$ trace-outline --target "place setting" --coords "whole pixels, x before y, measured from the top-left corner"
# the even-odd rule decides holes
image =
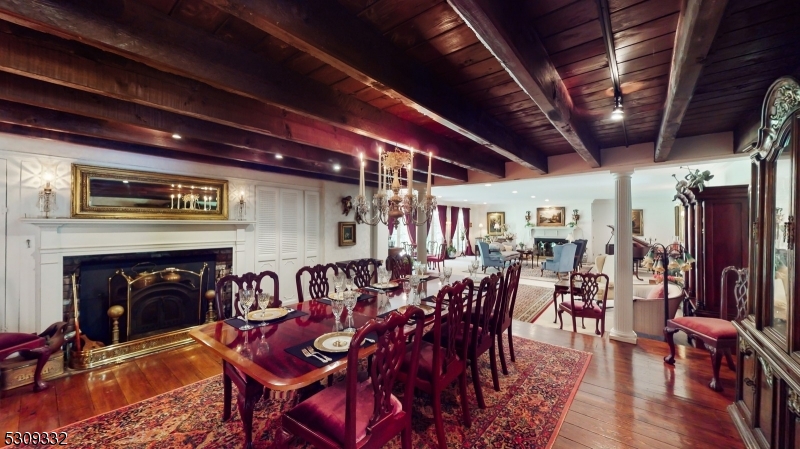
[[[266,292],[257,292],[252,289],[243,289],[239,291],[239,316],[225,320],[225,323],[241,331],[245,331],[264,326],[280,323],[294,318],[309,315],[305,312],[283,307],[269,307],[274,298]],[[256,300],[258,308],[255,310],[250,310]],[[244,310],[249,310],[245,315]],[[251,324],[253,322],[258,324]]]

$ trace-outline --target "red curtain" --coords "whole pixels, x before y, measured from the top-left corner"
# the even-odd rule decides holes
[[[451,244],[454,240],[458,221],[458,216],[460,208],[455,206],[451,206],[450,209],[451,228],[450,233],[450,238]]]
[[[475,256],[470,241],[470,208],[463,208],[462,212],[463,214],[463,219],[465,228],[466,246],[465,251],[465,255],[470,256]]]
[[[393,217],[389,217],[388,219],[388,223],[389,237],[391,238],[392,235],[395,227],[395,218]]]
[[[439,224],[443,238],[446,241],[441,243],[446,243],[447,238],[446,237],[446,216],[447,206],[439,205],[437,207],[438,214]]]

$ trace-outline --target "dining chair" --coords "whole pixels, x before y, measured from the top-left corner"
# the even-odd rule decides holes
[[[602,337],[605,330],[605,317],[608,288],[608,276],[601,273],[578,273],[572,272],[570,276],[570,300],[560,302],[558,309],[558,315],[560,323],[560,329],[563,329],[563,312],[567,312],[572,318],[573,332],[577,332],[576,319],[580,316],[584,330],[583,319],[588,318],[596,319],[596,334]],[[602,296],[598,295],[602,289]],[[604,278],[604,282],[599,281]]]
[[[496,273],[482,279],[475,298],[469,336],[467,355],[471,368],[472,378],[478,404],[481,409],[487,408],[485,402],[480,381],[478,358],[488,351],[490,355],[490,364],[494,389],[500,391],[497,363],[495,338],[496,334],[492,328],[493,317],[498,296],[498,285],[502,278],[502,273]],[[464,340],[460,340],[458,344],[464,344]]]
[[[325,265],[319,264],[312,267],[305,266],[298,270],[296,274],[296,285],[298,298],[298,302],[304,302],[304,297],[302,279],[303,274],[307,274],[311,277],[308,283],[308,293],[311,299],[318,298],[322,298],[328,296],[330,287],[329,271],[333,270],[333,277],[339,273],[339,269],[333,262]]]
[[[505,277],[501,287],[500,299],[496,304],[495,312],[496,320],[494,330],[497,341],[500,361],[503,374],[508,375],[508,371],[503,344],[503,334],[507,332],[510,360],[515,363],[515,357],[512,334],[512,326],[514,311],[518,290],[522,267],[520,262],[515,262],[506,270]]]
[[[215,301],[218,318],[222,320],[231,318],[246,314],[250,310],[244,310],[240,302],[240,292],[244,289],[254,289],[257,293],[263,292],[262,281],[266,278],[272,279],[273,285],[272,301],[269,307],[278,307],[282,304],[279,298],[279,279],[277,273],[270,271],[264,271],[258,274],[250,272],[239,275],[229,274],[219,279],[215,286]],[[223,421],[227,421],[231,418],[232,398],[232,384],[237,386],[237,405],[244,429],[246,444],[252,440],[252,407],[245,407],[247,401],[252,401],[255,392],[251,391],[253,382],[248,383],[245,374],[223,359],[222,363],[223,381]],[[228,307],[225,293],[230,284],[236,284],[237,290],[232,293],[232,297]],[[257,307],[257,300],[251,306],[251,309]]]
[[[679,331],[683,331],[689,336],[702,341],[711,354],[713,377],[708,386],[715,391],[723,391],[719,382],[719,374],[722,357],[725,356],[729,369],[736,371],[731,352],[736,349],[738,335],[735,327],[727,318],[727,300],[730,286],[728,281],[731,272],[737,273],[733,293],[736,301],[737,315],[733,320],[740,323],[747,315],[747,298],[748,270],[730,266],[722,269],[720,318],[685,316],[668,320],[664,330],[664,335],[670,351],[669,355],[664,357],[664,361],[669,364],[674,365],[675,348],[674,339],[674,334]]]
[[[430,394],[433,399],[433,412],[438,444],[441,449],[447,448],[442,413],[441,397],[443,391],[458,378],[459,392],[464,423],[468,428],[472,424],[468,406],[466,369],[468,346],[464,344],[458,345],[458,340],[467,338],[470,325],[474,284],[470,278],[443,287],[437,295],[433,322],[432,341],[422,341],[419,352],[419,364],[416,376],[415,387]],[[414,378],[413,372],[414,355],[408,352],[398,377],[404,382]],[[459,323],[460,325],[444,326],[443,319],[444,306],[447,308],[447,323]]]
[[[443,268],[446,257],[447,253],[447,245],[443,243],[436,245],[436,251],[431,254],[427,256],[427,264],[431,269],[434,265],[438,271],[440,263]]]
[[[386,267],[391,273],[391,279],[400,279],[406,276],[410,276],[413,268],[413,260],[411,256],[407,254],[401,255],[396,255],[387,257],[386,262]]]
[[[403,449],[412,449],[412,409],[416,376],[418,369],[424,315],[421,309],[411,306],[402,314],[393,311],[382,323],[372,319],[357,330],[351,341],[347,356],[347,371],[344,381],[323,390],[286,412],[281,419],[281,428],[277,431],[276,446],[285,449],[292,437],[298,437],[318,448],[331,449],[335,448],[354,449],[380,448],[400,433]],[[366,337],[371,333],[376,333],[376,349],[368,369],[368,379],[359,383],[359,353]],[[402,402],[392,393],[402,365],[407,374]],[[421,325],[415,326],[410,343],[404,328],[411,318]],[[410,360],[408,366],[404,365],[405,358]]]
[[[347,264],[345,271],[346,275],[353,280],[357,288],[362,288],[370,286],[372,283],[377,282],[377,271],[382,262],[376,259],[367,258],[352,261]],[[370,270],[370,264],[372,267]]]

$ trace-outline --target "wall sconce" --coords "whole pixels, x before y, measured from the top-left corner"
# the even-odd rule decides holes
[[[44,212],[44,218],[50,218],[50,212],[55,211],[57,208],[55,190],[51,183],[54,178],[53,174],[49,172],[45,172],[42,177],[46,184],[40,190],[38,195],[37,206],[40,212]]]
[[[246,209],[245,192],[244,188],[239,191],[237,196],[239,200],[235,203],[237,218],[240,222],[246,219]]]

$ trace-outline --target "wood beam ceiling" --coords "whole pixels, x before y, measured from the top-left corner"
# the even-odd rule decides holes
[[[664,111],[655,148],[655,162],[663,162],[667,160],[693,95],[705,61],[718,29],[728,2],[727,0],[682,0],[671,64],[667,98],[664,105]]]
[[[64,38],[78,41],[170,73],[197,80],[228,92],[287,109],[297,114],[315,119],[345,130],[402,147],[433,151],[436,158],[467,168],[500,177],[504,175],[504,164],[464,151],[463,146],[429,130],[413,124],[319,83],[304,78],[245,49],[223,42],[212,36],[182,24],[144,5],[124,0],[109,0],[100,5],[79,0],[67,3],[50,0],[0,0],[0,17],[11,22]]]
[[[553,125],[570,144],[573,148],[592,168],[601,166],[599,148],[587,127],[574,113],[571,97],[539,37],[529,23],[525,23],[525,17],[509,3],[490,0],[448,0],[449,3],[476,34],[481,41],[503,65],[505,69],[542,111]]]
[[[547,173],[547,159],[544,154],[524,142],[498,121],[467,100],[426,68],[403,53],[384,37],[335,2],[327,1],[274,0],[267,2],[255,0],[204,0],[220,9],[280,39],[343,72],[357,80],[378,90],[466,137],[524,166],[542,173]]]

